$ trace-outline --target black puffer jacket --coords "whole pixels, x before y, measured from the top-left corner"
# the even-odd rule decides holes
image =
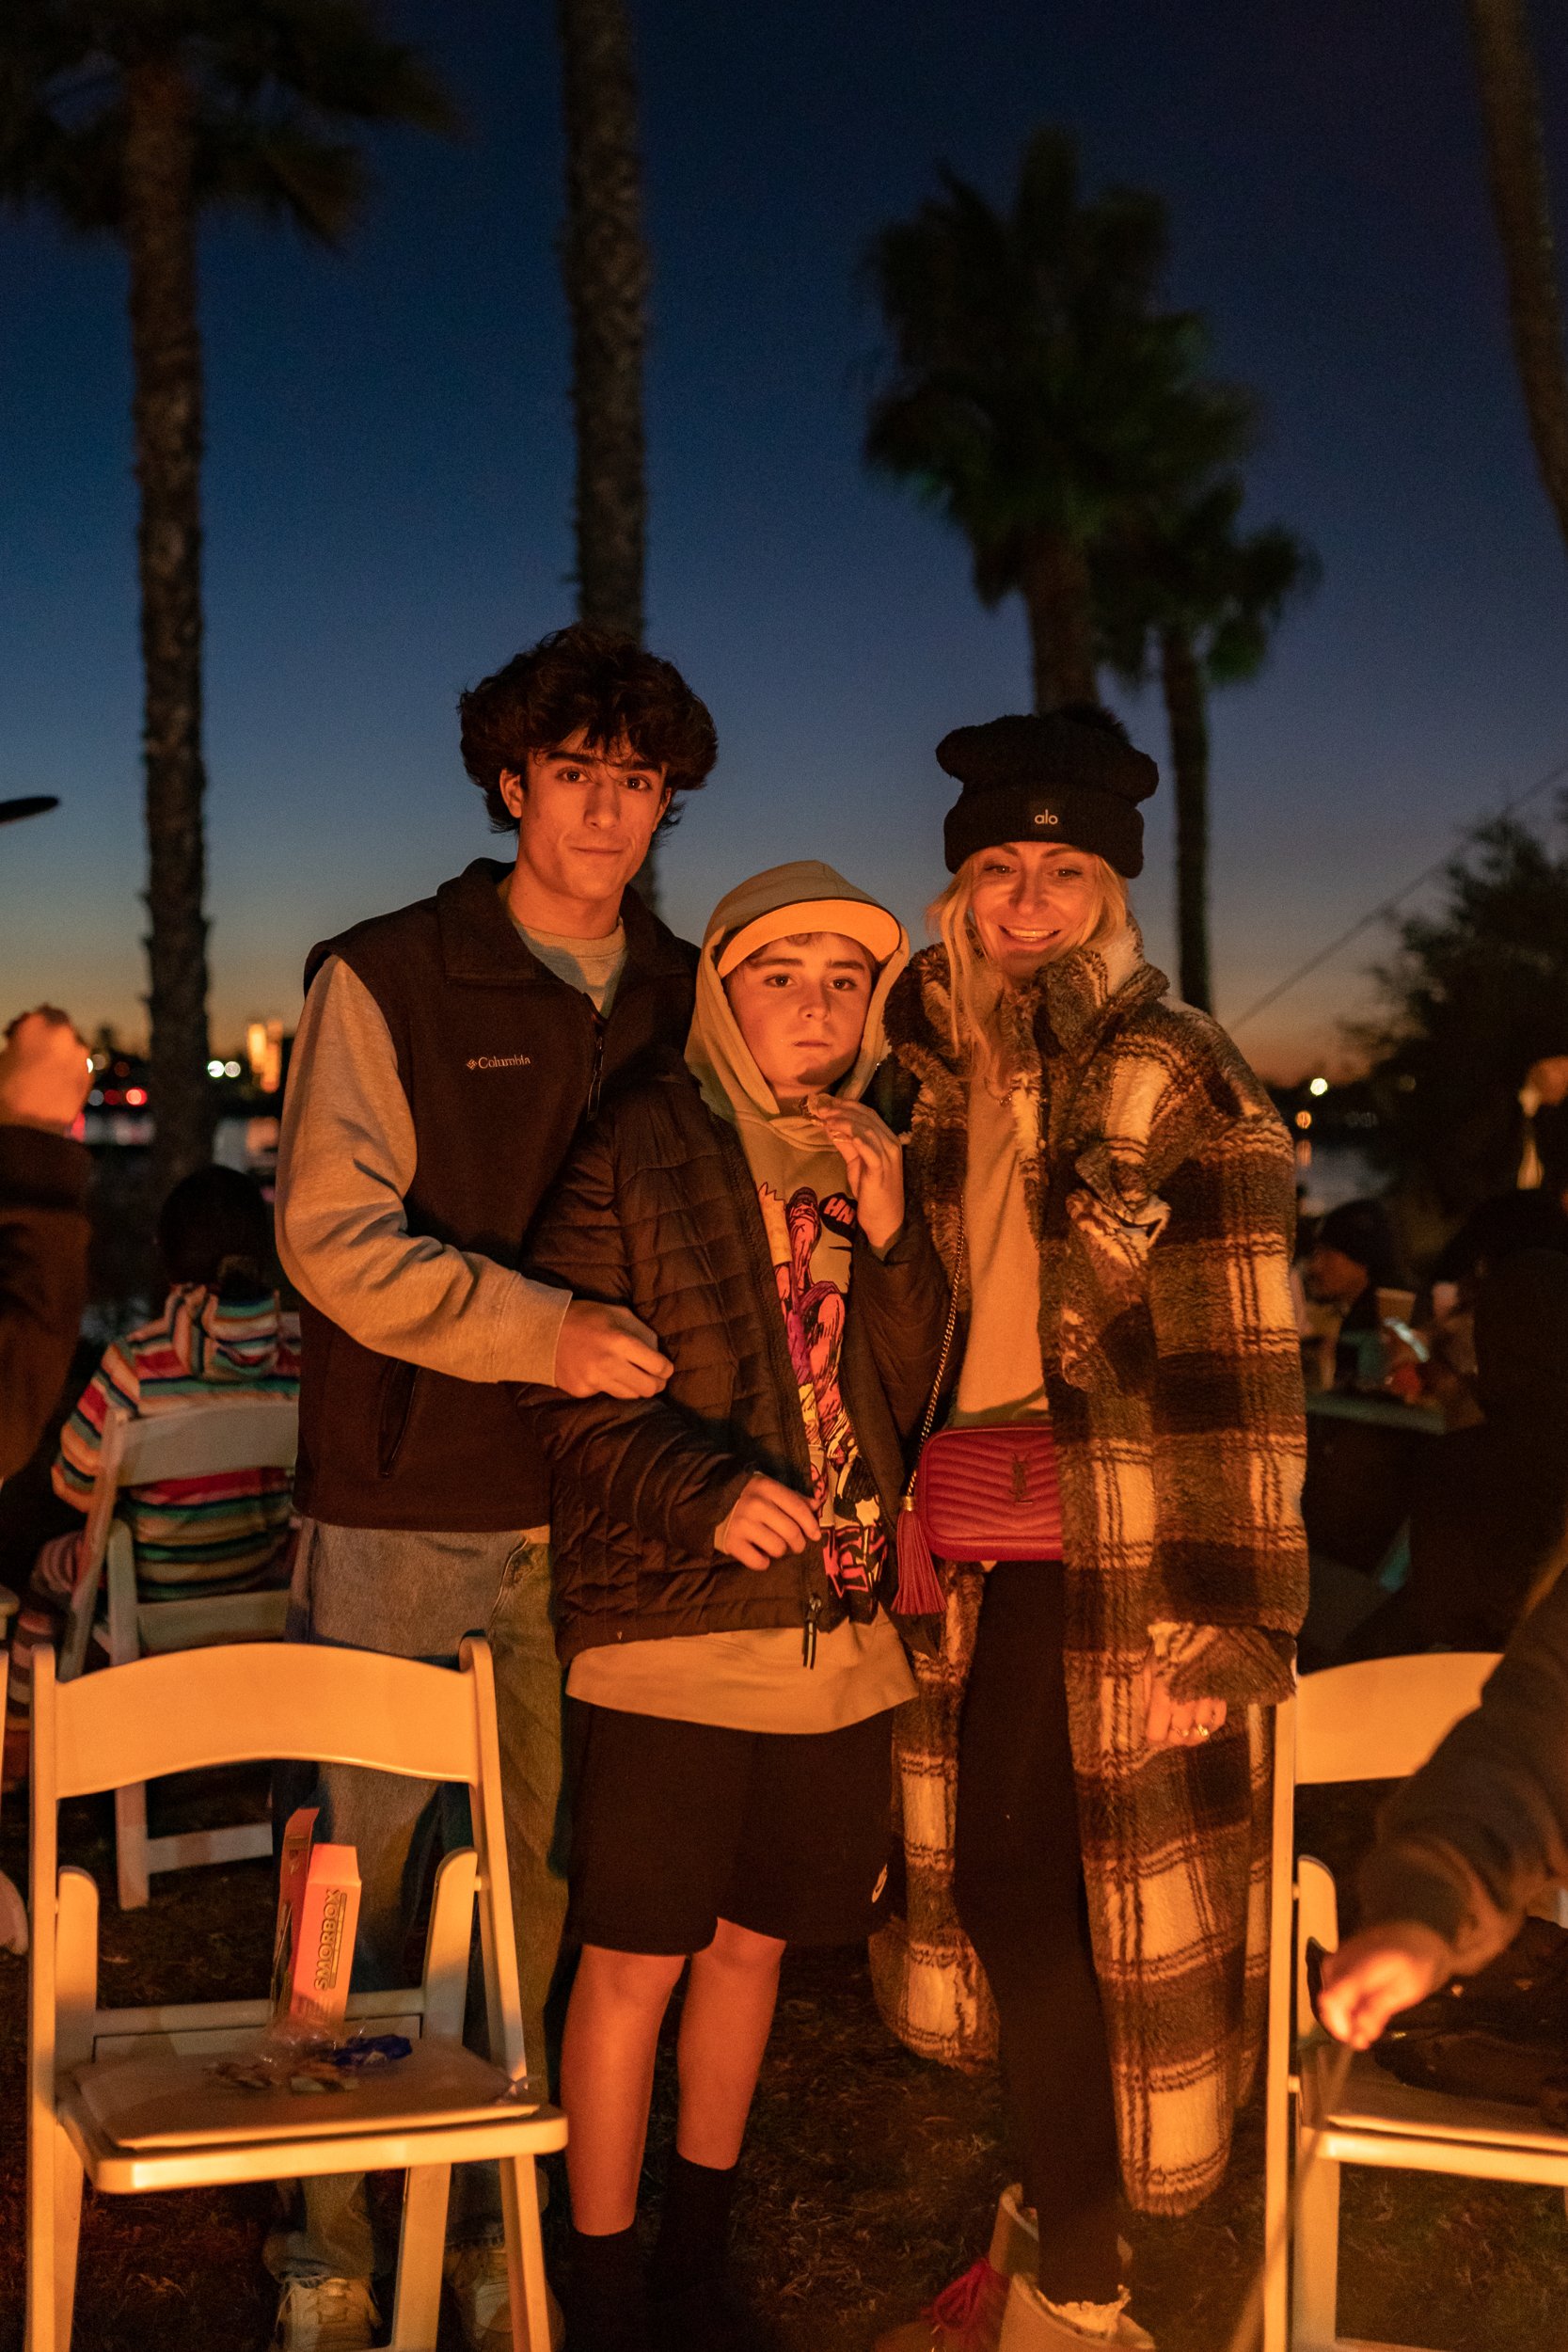
[[[707,1110],[684,1066],[673,1065],[612,1100],[568,1166],[538,1226],[528,1270],[583,1297],[627,1307],[655,1330],[676,1369],[656,1400],[576,1399],[536,1386],[518,1392],[554,1469],[551,1520],[561,1658],[617,1641],[789,1625],[827,1631],[845,1615],[814,1546],[758,1573],[715,1554],[712,1538],[749,1478],[758,1470],[809,1492],[807,1445],[760,1207],[739,1137]],[[946,1285],[924,1226],[912,1217],[882,1260],[856,1235],[841,1368],[844,1395],[861,1451],[874,1476],[891,1531],[903,1484],[905,1447],[921,1416],[934,1378],[947,1305]]]

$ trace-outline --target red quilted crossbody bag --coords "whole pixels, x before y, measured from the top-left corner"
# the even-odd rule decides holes
[[[935,1613],[944,1605],[933,1558],[959,1562],[1057,1559],[1062,1553],[1060,1494],[1053,1432],[1048,1421],[951,1429],[931,1435],[956,1329],[958,1288],[967,1242],[960,1227],[958,1268],[939,1366],[925,1418],[916,1467],[903,1496],[897,1529],[898,1584],[894,1606],[902,1613]]]

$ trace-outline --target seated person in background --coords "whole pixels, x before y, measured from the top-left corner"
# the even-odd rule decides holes
[[[1361,1870],[1363,1928],[1324,1961],[1319,2013],[1330,2031],[1357,2049],[1370,2046],[1392,2017],[1435,1992],[1454,1974],[1473,1974],[1508,1947],[1536,1897],[1568,1879],[1568,1578],[1560,1578],[1517,1629],[1474,1712],[1465,1717],[1383,1810],[1377,1844]]]
[[[905,1213],[901,1146],[861,1097],[882,1056],[881,1006],[909,952],[896,919],[825,866],[806,861],[760,875],[721,901],[705,937],[688,1057],[610,1100],[562,1179],[534,1240],[533,1270],[642,1318],[674,1363],[665,1394],[627,1400],[528,1391],[551,1465],[558,1644],[568,1669],[574,1778],[569,1929],[582,1943],[561,2062],[573,2216],[569,2352],[642,2352],[760,2343],[730,2303],[725,2248],[733,2180],[787,1944],[863,1944],[887,1876],[892,1711],[915,1687],[895,1622],[895,1540],[905,1449],[936,1377],[947,1289],[923,1221]],[[647,2310],[635,2225],[658,2027],[689,1958],[675,2142]]]
[[[1545,1188],[1509,1191],[1488,1198],[1472,1210],[1433,1263],[1430,1277],[1430,1309],[1420,1327],[1428,1353],[1424,1361],[1396,1347],[1390,1386],[1409,1401],[1439,1406],[1449,1429],[1468,1427],[1481,1417],[1476,1392],[1474,1314],[1478,1291],[1490,1273],[1522,1251],[1568,1253],[1568,1218],[1556,1191]]]
[[[1308,1302],[1320,1311],[1316,1318],[1323,1356],[1331,1355],[1333,1376],[1308,1380],[1308,1386],[1373,1389],[1384,1386],[1385,1366],[1379,1291],[1405,1292],[1413,1305],[1414,1295],[1388,1211],[1380,1200],[1365,1199],[1343,1203],[1323,1217],[1306,1270],[1305,1280]],[[1304,1343],[1311,1375],[1312,1340]]]
[[[1529,1249],[1503,1258],[1477,1285],[1474,1309],[1475,1397],[1483,1419],[1424,1444],[1430,1458],[1413,1489],[1410,1515],[1410,1565],[1407,1582],[1360,1628],[1339,1661],[1430,1649],[1498,1650],[1505,1645],[1532,1598],[1554,1581],[1568,1557],[1568,1256],[1557,1250]]]
[[[156,1242],[170,1290],[158,1316],[110,1345],[65,1426],[53,1475],[56,1494],[85,1513],[90,1502],[104,1426],[111,1407],[138,1418],[243,1392],[293,1398],[299,1384],[296,1320],[282,1313],[273,1283],[271,1214],[255,1184],[240,1172],[214,1165],[193,1174],[172,1189],[160,1213]],[[256,1470],[125,1489],[119,1505],[132,1534],[140,1596],[162,1601],[281,1581],[292,1510],[287,1471]],[[39,1555],[14,1629],[5,1739],[5,1774],[11,1779],[25,1770],[32,1649],[42,1641],[57,1643],[76,1578],[81,1536],[71,1533],[45,1546]]]

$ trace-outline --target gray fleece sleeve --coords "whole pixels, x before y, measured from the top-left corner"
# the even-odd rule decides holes
[[[349,967],[334,956],[324,964],[309,989],[294,1041],[282,1121],[277,1188],[277,1247],[284,1268],[304,1297],[362,1344],[400,1359],[473,1382],[553,1381],[556,1345],[571,1293],[536,1282],[482,1255],[408,1232],[404,1202],[417,1165],[416,1136],[386,1021],[370,992]]]

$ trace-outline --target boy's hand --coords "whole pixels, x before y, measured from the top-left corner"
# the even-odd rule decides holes
[[[880,1250],[897,1235],[905,1217],[903,1146],[876,1112],[862,1103],[843,1101],[824,1092],[808,1097],[806,1108],[817,1120],[843,1159],[856,1200],[859,1222],[869,1245]]]
[[[778,1481],[758,1472],[751,1480],[714,1535],[715,1549],[752,1570],[764,1570],[787,1552],[799,1553],[822,1533],[816,1511],[803,1496]]]
[[[92,1077],[90,1057],[67,1014],[53,1006],[42,1006],[18,1016],[8,1027],[0,1058],[0,1124],[27,1125],[64,1133],[71,1128],[83,1108]]]
[[[661,1392],[675,1367],[660,1351],[656,1334],[626,1309],[577,1299],[567,1308],[557,1340],[553,1385],[572,1396],[606,1395],[626,1399],[652,1397]]]

